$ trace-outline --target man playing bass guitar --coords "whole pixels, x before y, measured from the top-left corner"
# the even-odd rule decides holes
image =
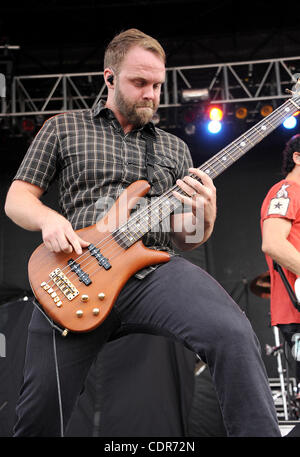
[[[177,186],[171,195],[189,211],[172,211],[167,230],[162,223],[143,235],[143,244],[154,251],[163,251],[165,260],[157,265],[148,265],[131,276],[120,292],[108,316],[98,327],[86,332],[70,332],[65,338],[56,332],[40,310],[35,307],[29,328],[24,380],[17,406],[17,419],[14,436],[58,436],[63,434],[90,367],[105,342],[132,332],[146,332],[170,337],[180,342],[200,357],[209,367],[220,404],[228,436],[280,436],[275,409],[260,351],[259,343],[245,315],[219,284],[203,270],[173,252],[174,245],[183,250],[194,248],[208,239],[212,232],[216,215],[216,190],[210,177],[205,173],[192,167],[192,161],[187,145],[177,137],[154,126],[151,120],[158,107],[161,89],[165,76],[165,53],[158,41],[134,28],[116,36],[107,47],[104,59],[104,77],[108,90],[107,100],[99,102],[95,108],[67,112],[50,118],[35,137],[8,191],[5,208],[7,214],[15,223],[28,230],[41,231],[45,246],[52,255],[69,254],[72,258],[89,250],[91,240],[85,238],[83,229],[99,222],[100,216],[99,208],[108,198],[117,199],[128,186],[136,181],[147,180],[151,186],[145,199],[151,200],[161,196],[173,186]],[[58,180],[61,215],[43,204],[41,198],[54,178]],[[114,266],[96,250],[99,261],[105,261],[108,274],[113,275]],[[59,397],[55,361],[52,351],[55,343],[59,377]],[[79,323],[84,322],[84,304],[74,321]]]

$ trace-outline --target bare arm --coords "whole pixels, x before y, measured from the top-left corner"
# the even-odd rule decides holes
[[[18,225],[25,229],[32,231],[41,231],[44,243],[49,250],[53,252],[70,252],[74,249],[77,254],[82,254],[82,247],[86,247],[89,243],[81,239],[74,231],[70,223],[60,214],[43,204],[40,199],[44,193],[43,189],[29,183],[17,180],[12,183],[7,195],[5,205],[5,212],[10,219]]]
[[[263,222],[262,243],[262,251],[268,255],[280,265],[290,271],[297,275],[300,275],[300,253],[290,242],[287,238],[290,232],[292,224],[290,220],[276,217],[277,218],[268,218]]]
[[[212,180],[207,174],[197,169],[191,168],[190,172],[197,175],[201,179],[202,184],[197,180],[187,175],[183,180],[177,180],[177,185],[191,197],[183,196],[177,192],[173,194],[184,204],[190,205],[192,211],[181,214],[175,214],[171,220],[171,226],[173,233],[173,242],[180,250],[191,250],[202,244],[211,236],[216,218],[216,190]],[[196,192],[195,196],[192,195]]]

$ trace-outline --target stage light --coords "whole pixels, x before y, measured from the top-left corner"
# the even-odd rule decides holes
[[[218,107],[213,107],[209,109],[209,117],[211,121],[221,121],[223,117],[223,110]]]
[[[185,102],[194,102],[206,100],[209,98],[209,90],[206,88],[202,89],[186,89],[182,90],[181,95],[182,101]]]
[[[297,119],[293,116],[290,117],[289,117],[283,122],[283,126],[287,129],[292,129],[296,127],[297,123]]]
[[[266,117],[267,116],[273,112],[273,107],[270,105],[265,105],[261,107],[260,112],[260,113],[262,117]]]
[[[238,107],[235,112],[235,116],[236,118],[241,120],[246,118],[248,114],[248,111],[246,107],[240,106],[242,107]]]
[[[190,135],[194,135],[195,131],[196,131],[196,127],[195,124],[191,123],[190,123],[185,126],[185,133],[190,136]]]
[[[218,120],[212,120],[208,123],[207,127],[208,131],[213,134],[216,134],[220,132],[222,128],[222,123]]]

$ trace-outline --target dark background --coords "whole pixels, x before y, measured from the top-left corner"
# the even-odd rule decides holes
[[[156,37],[163,45],[167,54],[167,66],[194,65],[300,56],[299,8],[294,2],[287,5],[256,1],[246,3],[233,1],[170,1],[166,0],[120,1],[88,1],[82,2],[54,1],[42,2],[30,1],[24,2],[5,2],[0,11],[0,45],[19,45],[21,50],[8,52],[0,61],[9,58],[12,63],[12,75],[32,75],[53,73],[101,71],[105,46],[117,32],[132,27],[136,27]],[[267,268],[260,246],[261,242],[259,222],[260,207],[268,188],[280,178],[281,152],[286,142],[298,129],[288,131],[280,127],[215,180],[218,198],[218,216],[214,232],[204,251],[193,253],[191,259],[200,265],[205,254],[207,269],[237,301],[250,320],[262,345],[263,357],[269,377],[277,377],[276,360],[265,355],[264,347],[266,343],[275,344],[269,322],[269,302],[253,294],[249,288],[250,283]],[[27,137],[11,135],[0,129],[0,152],[1,156],[0,175],[0,293],[1,303],[7,303],[29,290],[26,270],[28,258],[36,245],[41,241],[39,234],[27,232],[15,226],[5,215],[3,209],[6,192],[30,141]],[[225,123],[221,135],[208,136],[200,126],[194,137],[187,136],[181,128],[171,130],[185,140],[190,147],[195,166],[199,166],[249,127]],[[56,207],[55,185],[46,198],[46,203]]]
[[[12,1],[1,4],[0,25],[0,38],[3,44],[20,45],[22,50],[14,53],[17,74],[42,74],[75,71],[101,71],[104,48],[114,35],[122,30],[132,27],[138,28],[156,37],[165,47],[168,58],[168,66],[181,65],[189,65],[297,56],[299,47],[299,7],[295,1],[287,4],[264,2],[257,0],[245,3],[233,0],[216,1],[204,0],[118,0],[54,1],[40,2],[36,0],[29,0],[25,2]]]

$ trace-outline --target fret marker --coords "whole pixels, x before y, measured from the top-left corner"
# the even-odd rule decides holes
[[[227,156],[223,156],[222,159],[224,161],[228,160],[227,159]]]
[[[207,169],[206,172],[208,175],[210,173],[210,169]]]
[[[288,108],[287,106],[285,109],[286,112],[289,112],[290,110],[289,106]]]
[[[246,142],[242,141],[240,144],[240,146],[244,147],[246,144]]]
[[[262,130],[266,130],[266,126],[264,124],[261,128]]]

